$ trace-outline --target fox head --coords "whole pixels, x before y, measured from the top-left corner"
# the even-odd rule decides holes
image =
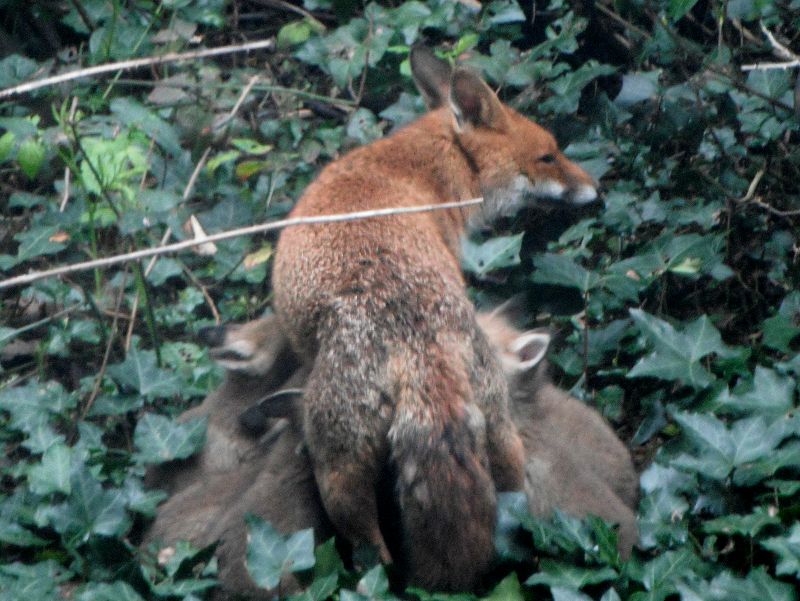
[[[202,328],[198,334],[199,339],[209,350],[210,357],[229,372],[250,376],[264,376],[274,369],[276,362],[287,361],[288,343],[274,315],[270,315],[241,324],[231,324]]]
[[[429,48],[416,46],[411,49],[410,60],[413,78],[429,109],[441,109],[450,112],[454,141],[463,150],[478,178],[484,199],[483,218],[490,222],[493,218],[512,215],[525,206],[540,200],[554,201],[572,205],[584,205],[598,198],[596,183],[590,175],[561,152],[553,135],[543,128],[504,104],[478,75],[466,68],[452,68],[447,62],[436,57]]]

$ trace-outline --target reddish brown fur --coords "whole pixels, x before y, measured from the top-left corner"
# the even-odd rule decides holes
[[[459,262],[459,238],[475,212],[452,210],[326,225],[292,227],[281,232],[273,273],[276,309],[295,351],[313,366],[303,402],[305,434],[325,508],[339,531],[356,545],[374,544],[386,560],[390,555],[379,530],[375,488],[387,460],[397,465],[398,494],[412,584],[455,591],[472,588],[491,560],[496,485],[501,489],[520,489],[523,482],[523,448],[509,415],[506,383],[495,358],[475,323],[474,311],[466,297]],[[591,177],[561,155],[550,133],[503,105],[477,76],[461,69],[453,72],[423,49],[411,55],[414,74],[435,110],[391,136],[353,151],[324,169],[296,205],[291,217],[320,215],[368,209],[422,205],[485,196],[484,214],[491,218],[539,190],[575,202],[595,198]],[[442,95],[449,90],[449,108]]]
[[[172,465],[161,473],[161,487],[177,491],[159,509],[158,516],[147,533],[145,543],[161,540],[169,545],[183,538],[201,546],[222,540],[218,552],[221,587],[214,598],[226,598],[244,594],[270,599],[274,592],[257,590],[245,572],[246,540],[244,514],[256,513],[285,533],[314,527],[317,542],[333,533],[318,496],[310,462],[303,450],[303,437],[295,428],[283,428],[263,442],[240,430],[234,418],[251,403],[243,398],[271,392],[270,384],[264,384],[264,374],[274,373],[285,360],[287,349],[276,346],[287,343],[275,318],[269,317],[238,326],[226,326],[211,356],[231,356],[231,350],[243,348],[239,342],[272,341],[268,344],[244,346],[258,351],[227,362],[226,381],[199,406],[210,412],[210,422],[221,425],[209,430],[207,447],[216,448],[229,443],[241,450],[241,459],[227,469],[206,460],[187,465]],[[626,557],[636,539],[635,508],[636,478],[626,449],[596,412],[551,385],[541,365],[523,374],[513,368],[513,361],[518,361],[510,347],[520,333],[500,317],[478,314],[478,321],[507,368],[518,422],[526,448],[526,491],[533,514],[547,516],[556,508],[580,517],[592,513],[620,525],[619,551]],[[302,387],[306,376],[301,369],[283,387]],[[280,586],[284,593],[293,589],[291,578]],[[429,557],[436,564],[452,560]],[[469,524],[470,516],[464,516],[464,525]]]

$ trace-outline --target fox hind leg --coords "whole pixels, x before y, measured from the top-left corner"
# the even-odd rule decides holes
[[[303,400],[305,437],[313,463],[315,475],[323,504],[333,525],[356,549],[365,545],[374,546],[383,562],[391,564],[392,558],[380,529],[379,523],[376,488],[380,480],[382,466],[386,460],[387,436],[392,414],[388,399],[376,388],[368,362],[337,362],[324,360],[321,352],[311,373]]]

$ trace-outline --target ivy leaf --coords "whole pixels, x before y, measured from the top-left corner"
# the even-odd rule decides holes
[[[578,265],[570,258],[564,255],[546,254],[534,258],[535,271],[532,280],[537,283],[557,285],[576,288],[584,294],[594,289],[600,282],[599,276]]]
[[[638,309],[631,309],[630,313],[640,330],[654,347],[654,352],[638,361],[627,377],[631,378],[648,376],[666,380],[677,380],[698,389],[704,388],[713,382],[714,378],[699,362],[710,353],[727,354],[728,349],[722,342],[719,332],[705,315],[687,325],[683,332],[679,332],[669,323]]]
[[[726,387],[714,400],[719,410],[735,413],[756,413],[764,415],[784,415],[792,409],[794,401],[795,380],[789,376],[781,376],[773,370],[757,365],[752,383],[738,387],[731,393]]]
[[[738,515],[732,514],[704,522],[702,527],[704,532],[714,534],[738,535],[753,538],[762,530],[767,527],[780,524],[780,519],[776,516],[770,515],[765,507],[757,507],[753,513],[746,515]]]
[[[782,536],[770,538],[760,542],[763,547],[776,554],[779,559],[775,569],[776,575],[792,575],[796,578],[800,578],[800,523],[795,522],[787,536]]]
[[[774,475],[780,470],[788,468],[800,469],[800,441],[793,440],[757,460],[741,466],[734,471],[733,482],[738,486],[752,486]]]
[[[551,593],[553,597],[553,601],[591,601],[591,597],[572,589],[557,586],[551,588]]]
[[[484,598],[484,601],[524,601],[525,597],[523,594],[521,586],[516,573],[512,572],[499,583],[495,587],[488,596]]]
[[[0,162],[5,161],[11,154],[14,148],[14,144],[16,137],[14,133],[10,131],[6,131],[0,138]]]
[[[39,464],[33,466],[30,470],[28,476],[30,490],[36,494],[45,495],[55,492],[60,492],[69,495],[71,491],[70,478],[72,459],[72,449],[64,444],[54,444],[45,451]]]
[[[128,97],[118,97],[111,102],[110,109],[121,122],[130,127],[134,127],[140,130],[156,141],[166,151],[173,156],[179,156],[182,151],[179,137],[173,126],[138,102]]]
[[[615,68],[609,65],[603,65],[594,60],[589,60],[576,70],[566,72],[547,85],[554,94],[539,105],[541,111],[568,114],[574,114],[577,110],[581,92],[585,86],[598,77],[612,74],[616,72]]]
[[[130,477],[125,480],[123,488],[126,496],[126,504],[130,510],[141,514],[147,517],[155,517],[157,508],[160,503],[166,499],[168,495],[164,491],[156,490],[144,490],[142,481],[134,477]]]
[[[553,587],[560,587],[574,590],[578,590],[588,585],[597,584],[616,578],[618,573],[609,567],[599,568],[584,568],[548,559],[542,559],[539,565],[539,572],[528,578],[524,584],[529,585],[543,584]]]
[[[528,547],[522,544],[519,539],[519,528],[521,524],[521,517],[528,515],[528,501],[524,492],[503,492],[497,494],[497,522],[495,530],[494,541],[495,550],[500,557],[524,562],[529,556],[530,551]]]
[[[800,328],[797,324],[800,320],[800,292],[794,291],[786,296],[782,302],[776,315],[763,321],[762,325],[763,341],[764,345],[788,354],[791,352],[790,344],[800,333]]]
[[[640,581],[648,592],[647,599],[663,599],[677,591],[676,583],[692,572],[692,568],[701,564],[698,559],[687,547],[679,550],[666,552],[647,563],[633,574],[634,579]]]
[[[17,252],[16,261],[21,262],[44,255],[54,254],[65,248],[64,242],[59,242],[55,236],[59,229],[57,226],[40,226],[30,228],[23,232],[17,234],[14,238],[20,242]]]
[[[629,107],[634,104],[650,100],[656,96],[658,92],[658,80],[661,75],[660,69],[647,72],[638,72],[622,74],[622,86],[618,94],[615,98],[614,103],[624,107]]]
[[[717,480],[724,480],[733,469],[770,456],[788,434],[787,430],[781,420],[770,422],[766,416],[758,416],[735,421],[729,430],[722,421],[709,414],[695,414],[676,412],[673,417],[681,427],[685,435],[698,449],[698,455],[682,455],[673,460],[673,465],[701,473],[705,476]]]
[[[687,14],[694,6],[698,0],[669,0],[668,8],[667,10],[668,14],[673,21],[677,21]]]
[[[148,399],[170,397],[181,393],[181,379],[178,373],[158,368],[155,352],[150,350],[142,350],[134,343],[123,362],[109,366],[108,373],[118,384],[136,391]]]
[[[779,314],[766,319],[762,323],[762,327],[763,341],[764,345],[784,353],[791,353],[790,343],[800,334],[800,327],[796,327],[794,318]]]
[[[379,598],[387,593],[389,589],[389,582],[384,567],[379,564],[371,568],[359,581],[356,588],[357,592],[369,599],[374,599]]]
[[[139,421],[134,432],[134,443],[139,450],[136,458],[144,464],[157,464],[177,459],[184,459],[198,452],[205,445],[207,422],[207,417],[198,417],[182,422],[178,422],[165,416],[147,412]]]
[[[269,523],[254,515],[248,514],[245,518],[248,525],[247,569],[254,581],[259,587],[270,589],[277,587],[283,574],[308,569],[314,566],[313,539],[313,530],[309,529],[295,533],[286,540]]]
[[[473,274],[482,279],[489,273],[496,270],[520,264],[519,255],[523,234],[517,235],[496,237],[482,243],[476,243],[464,237],[462,244],[462,265],[464,270]]]
[[[56,601],[64,598],[59,590],[59,585],[75,575],[52,559],[31,564],[25,564],[19,561],[0,565],[0,597],[5,601],[15,601],[24,599],[26,601]]]
[[[0,542],[20,547],[39,547],[49,545],[47,541],[35,535],[18,523],[0,517]]]
[[[90,535],[119,536],[125,533],[130,526],[130,520],[125,509],[125,493],[119,489],[104,489],[85,467],[73,471],[70,482],[71,494],[66,502],[55,507],[50,519],[52,527],[61,535],[67,548],[74,548],[86,541]]]
[[[17,160],[23,172],[30,179],[34,179],[38,173],[44,161],[45,155],[45,149],[42,143],[32,138],[28,138],[21,143],[17,152]]]
[[[0,60],[0,88],[6,88],[22,82],[32,77],[39,67],[37,63],[29,58],[16,54],[12,54]]]
[[[75,601],[145,601],[128,583],[121,581],[117,581],[112,583],[98,583],[94,582],[86,585],[74,596]]]

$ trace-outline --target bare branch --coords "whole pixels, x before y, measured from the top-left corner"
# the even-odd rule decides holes
[[[779,62],[756,63],[752,64],[742,65],[741,70],[745,72],[755,70],[765,70],[786,69],[800,67],[800,60],[793,60],[795,61]]]
[[[240,44],[180,53],[173,52],[158,56],[135,59],[105,64],[69,72],[25,83],[9,88],[0,91],[0,100],[45,87],[77,79],[120,70],[128,70],[148,66],[195,59],[260,49],[270,48],[274,45],[274,41],[270,39]]]
[[[98,268],[103,268],[120,263],[142,259],[148,257],[175,252],[210,242],[225,240],[241,236],[266,232],[293,226],[324,224],[352,221],[371,218],[402,215],[450,209],[463,208],[483,203],[483,198],[479,197],[467,200],[437,204],[408,207],[397,207],[309,217],[292,218],[245,227],[210,235],[206,238],[187,240],[164,246],[146,249],[38,272],[33,272],[0,281],[0,289],[13,287],[64,274]]]
[[[800,61],[800,57],[778,41],[762,22],[760,24],[760,28],[771,44],[774,54],[779,57],[791,61]]]
[[[773,54],[781,58],[786,59],[784,62],[773,62],[749,64],[741,67],[741,71],[784,69],[800,67],[800,56],[779,42],[762,22],[760,25],[762,31],[767,38],[773,50]]]

